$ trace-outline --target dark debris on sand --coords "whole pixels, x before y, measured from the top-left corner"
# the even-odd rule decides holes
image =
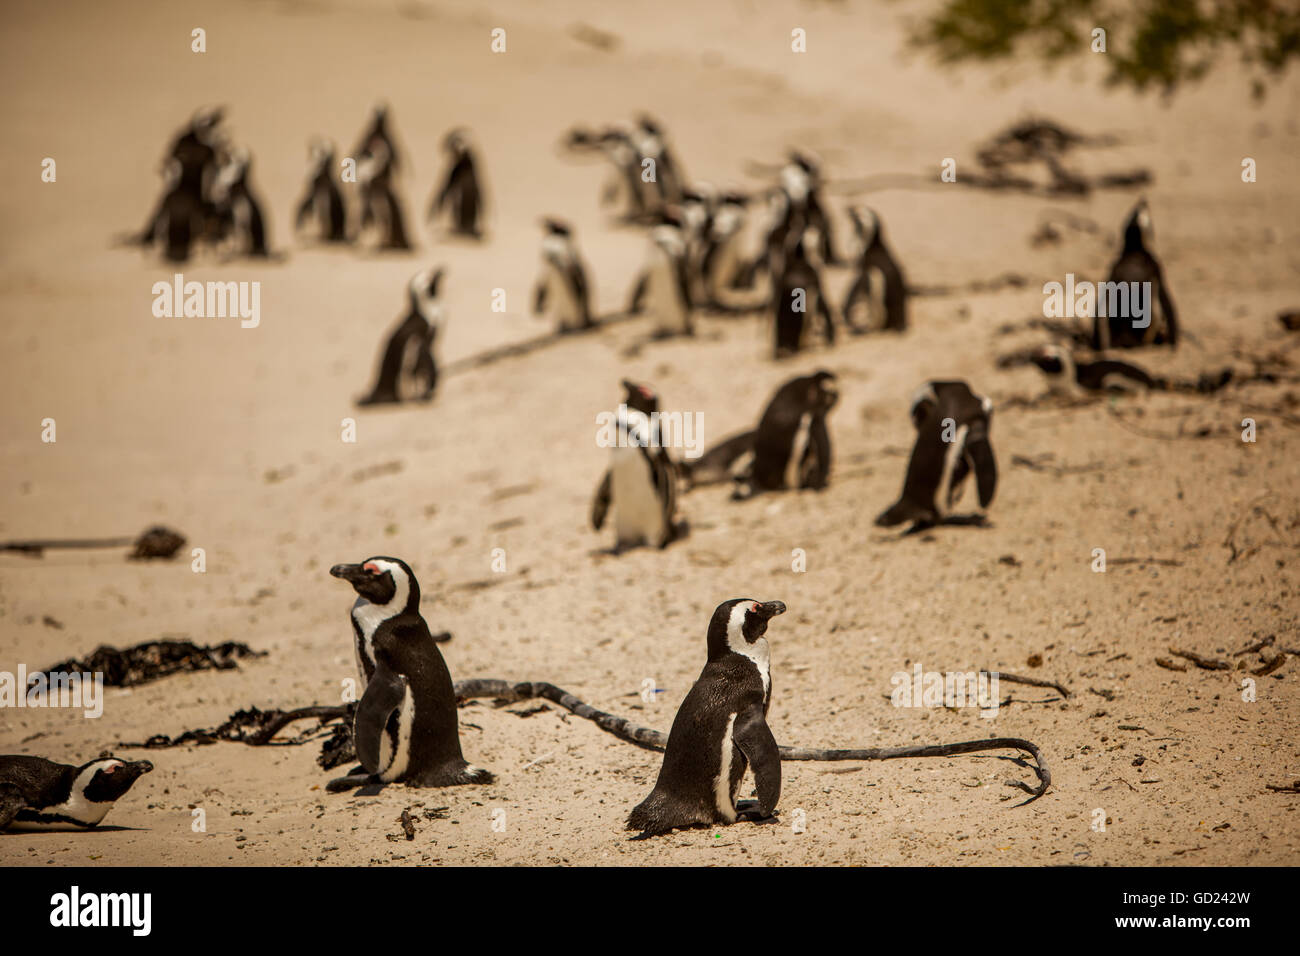
[[[89,672],[102,674],[106,686],[127,687],[148,683],[179,672],[237,669],[239,659],[264,657],[266,652],[257,652],[240,642],[228,642],[213,646],[200,646],[188,640],[165,639],[142,643],[122,650],[104,644],[83,660],[72,659],[49,666],[45,673]]]

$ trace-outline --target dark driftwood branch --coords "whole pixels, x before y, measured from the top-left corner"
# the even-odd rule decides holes
[[[548,682],[512,682],[496,679],[476,678],[456,682],[453,688],[458,699],[491,698],[509,702],[541,698],[552,702],[587,720],[620,739],[650,750],[664,751],[668,735],[590,706],[566,691]],[[1007,781],[1008,785],[1018,787],[1031,795],[1016,806],[1023,806],[1044,794],[1050,785],[1050,771],[1038,747],[1026,739],[1004,737],[947,744],[892,748],[824,749],[780,746],[780,756],[785,761],[864,761],[946,756],[1000,749],[1015,749],[1029,754],[1036,762],[1032,767],[1040,783],[1035,789],[1019,781]],[[269,745],[276,734],[295,721],[315,718],[323,725],[333,720],[345,719],[350,710],[349,705],[323,706],[318,705],[286,711],[241,712],[216,731],[191,731],[174,738],[159,736],[139,746],[166,747],[188,742],[209,743],[219,740],[230,740],[254,746]],[[257,727],[251,733],[243,728],[251,723]],[[303,743],[308,738],[301,736],[290,743]],[[1058,684],[1041,684],[1063,690]]]
[[[778,749],[783,760],[798,761],[862,761],[945,756],[997,749],[1019,749],[1031,755],[1037,764],[1032,767],[1039,779],[1039,787],[1033,788],[1020,782],[1007,782],[1026,791],[1031,797],[1016,806],[1031,802],[1045,793],[1050,784],[1050,771],[1039,749],[1031,742],[1017,738],[992,738],[984,740],[913,747],[849,749],[823,749],[782,746]],[[521,700],[538,697],[552,701],[580,716],[594,721],[603,729],[622,739],[647,749],[664,750],[668,737],[661,732],[633,724],[625,719],[598,710],[552,684],[540,682],[513,683],[489,679],[473,679],[455,683],[458,698],[489,697],[510,700]],[[1068,696],[1068,692],[1056,684],[1040,684],[1060,690]]]
[[[1172,646],[1168,648],[1169,653],[1189,661],[1202,669],[1213,670],[1228,670],[1232,667],[1228,662],[1204,657],[1194,652],[1178,649]]]
[[[992,671],[984,670],[980,673],[996,674],[1000,680],[1025,685],[1054,689],[1068,699],[1071,695],[1070,691],[1058,682],[1045,680],[1017,675],[1001,671]]]

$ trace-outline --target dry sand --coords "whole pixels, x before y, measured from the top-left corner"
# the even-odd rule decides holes
[[[774,365],[763,321],[704,319],[697,339],[631,349],[646,330],[637,322],[444,380],[433,405],[357,413],[350,402],[369,384],[382,334],[399,315],[408,276],[430,262],[447,265],[445,362],[540,331],[525,309],[537,265],[538,216],[557,212],[575,223],[601,313],[619,311],[644,253],[643,236],[611,225],[597,201],[603,169],[558,155],[560,131],[651,110],[665,122],[690,179],[753,187],[745,166],[797,145],[820,151],[833,178],[934,169],[946,157],[969,163],[980,139],[1032,111],[1124,143],[1082,156],[1085,169],[1150,166],[1157,247],[1191,339],[1180,350],[1139,353],[1150,369],[1183,376],[1295,344],[1274,317],[1300,304],[1299,76],[1255,107],[1232,65],[1167,105],[1103,87],[1101,58],[947,72],[901,54],[906,4],[660,3],[123,3],[9,3],[0,44],[3,211],[0,538],[119,535],[165,521],[207,550],[207,566],[127,563],[117,551],[0,555],[0,669],[35,668],[94,649],[183,633],[205,644],[240,639],[270,654],[233,672],[185,675],[109,695],[99,721],[56,710],[0,713],[0,750],[79,762],[122,741],[217,724],[238,707],[333,703],[353,669],[347,587],[325,573],[331,564],[387,552],[414,565],[453,676],[551,680],[597,706],[664,729],[703,663],[705,622],[717,602],[739,595],[783,600],[792,611],[772,624],[775,688],[769,722],[783,744],[880,747],[1010,734],[1038,742],[1055,776],[1050,793],[1025,808],[1003,780],[1033,778],[1000,754],[862,764],[784,764],[781,825],[697,830],[630,844],[621,824],[652,784],[661,760],[560,711],[472,704],[460,712],[466,756],[500,775],[494,786],[327,796],[314,746],[254,749],[232,744],[139,753],[157,764],[113,810],[102,833],[0,835],[0,864],[358,864],[396,862],[579,864],[1295,864],[1300,858],[1298,798],[1265,789],[1300,778],[1300,660],[1290,660],[1243,702],[1240,673],[1157,668],[1171,644],[1221,658],[1265,635],[1300,646],[1297,385],[1254,385],[1209,398],[1163,395],[1121,401],[1122,423],[1102,403],[1066,410],[1005,404],[1043,389],[1034,370],[997,371],[994,357],[1042,334],[998,335],[999,326],[1041,315],[1040,283],[1071,272],[1102,279],[1133,192],[1104,192],[1074,203],[942,186],[867,194],[913,283],[962,283],[1015,270],[1032,279],[1024,290],[916,299],[906,336],[861,339]],[[730,502],[723,487],[685,497],[692,536],[668,549],[608,557],[585,517],[608,452],[595,445],[595,414],[616,404],[623,375],[654,383],[669,410],[702,411],[709,442],[750,425],[780,382],[821,366],[839,374],[843,399],[831,419],[837,466],[829,490]],[[150,287],[176,270],[109,239],[142,223],[158,193],[157,164],[173,130],[201,103],[226,103],[234,139],[249,146],[280,262],[190,261],[185,278],[262,282],[262,323],[152,317]],[[481,247],[420,234],[409,257],[305,248],[290,233],[310,136],[326,133],[348,150],[375,100],[387,99],[409,164],[402,190],[413,218],[429,201],[445,129],[467,123],[480,141],[491,192],[491,238]],[[1003,475],[987,529],[947,528],[904,539],[871,523],[898,492],[912,434],[905,409],[913,389],[929,377],[961,377],[1001,404],[992,433]],[[989,722],[972,710],[893,709],[889,676],[916,663],[941,671],[987,667],[1061,680],[1073,695],[1002,685],[1016,699]],[[1104,227],[1037,250],[1028,241],[1045,209],[1064,207]],[[416,841],[388,842],[406,806],[449,807],[447,819],[417,821]],[[1230,563],[1224,534],[1245,513],[1239,536],[1263,547]],[[619,38],[611,52],[572,37],[581,22]],[[789,53],[791,27],[808,29],[809,54]],[[508,29],[508,54],[488,53],[493,26]],[[666,692],[651,706],[636,695],[647,676]],[[1062,475],[1013,464],[1014,455],[1068,468]],[[1241,157],[1258,160],[1259,183],[1240,182]],[[189,52],[192,27],[207,29],[208,53]],[[39,182],[44,156],[57,158],[58,183]],[[1245,416],[1259,420],[1258,443],[1239,440]],[[345,416],[359,420],[356,444],[339,441]],[[508,290],[507,313],[489,311],[492,288]],[[57,444],[39,441],[44,417],[57,419]],[[491,572],[491,549],[505,548],[508,572]],[[1091,572],[1092,549],[1106,549],[1110,570]],[[1263,494],[1276,528],[1247,508]],[[793,548],[806,549],[807,573],[791,572]],[[193,833],[191,806],[205,809],[207,831]]]

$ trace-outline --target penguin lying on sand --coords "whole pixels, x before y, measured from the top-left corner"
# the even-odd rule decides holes
[[[126,793],[140,776],[154,769],[149,761],[129,762],[106,754],[81,766],[59,764],[40,757],[17,755],[0,755],[0,830],[64,829],[93,828],[100,823],[118,799]]]
[[[1152,376],[1139,366],[1115,360],[1077,361],[1069,350],[1055,345],[1045,345],[1034,351],[1029,360],[1047,376],[1051,393],[1066,396],[1076,396],[1080,390],[1089,392],[1114,391],[1162,390],[1168,387],[1166,380]]]
[[[920,388],[913,399],[910,412],[917,434],[900,499],[877,518],[875,524],[886,527],[912,520],[915,530],[943,522],[958,523],[977,523],[980,518],[958,520],[949,515],[959,496],[965,479],[974,471],[981,509],[987,508],[994,496],[997,480],[997,467],[989,436],[993,407],[991,401],[974,393],[964,381],[931,381]]]
[[[395,403],[407,400],[427,401],[432,398],[438,381],[438,371],[433,352],[434,341],[444,321],[444,311],[437,298],[443,268],[418,272],[408,285],[409,312],[390,334],[381,359],[376,383],[368,395],[358,400],[359,405]]]
[[[1146,200],[1142,198],[1134,207],[1125,223],[1122,252],[1112,266],[1108,281],[1114,283],[1150,283],[1148,327],[1135,329],[1132,315],[1101,316],[1100,300],[1094,322],[1092,346],[1096,350],[1166,344],[1176,348],[1179,332],[1177,314],[1160,264],[1150,249],[1151,219]]]
[[[664,548],[678,537],[682,530],[676,522],[676,471],[664,446],[651,447],[650,416],[658,411],[658,397],[649,387],[624,380],[626,394],[617,418],[617,441],[611,452],[611,464],[602,479],[593,500],[591,519],[594,530],[601,530],[611,504],[614,510],[615,551],[642,545]]]
[[[651,794],[630,813],[626,827],[646,837],[685,827],[733,823],[742,817],[758,820],[770,818],[776,811],[781,789],[781,759],[778,746],[766,720],[771,698],[770,649],[765,636],[768,620],[787,611],[780,601],[762,603],[749,599],[731,599],[716,607],[707,631],[708,661],[678,710],[670,732],[660,773]],[[758,800],[748,805],[736,799],[747,769],[753,768]]]
[[[360,681],[365,689],[354,718],[354,743],[361,767],[347,776],[330,781],[326,789],[335,793],[361,786],[402,782],[419,788],[493,782],[493,774],[465,762],[460,745],[456,698],[449,672],[419,608],[420,588],[408,564],[392,557],[373,557],[360,564],[341,564],[330,568],[330,575],[350,582],[359,595],[350,612]]]

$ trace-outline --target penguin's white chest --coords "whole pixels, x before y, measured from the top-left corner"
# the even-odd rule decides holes
[[[735,822],[737,815],[731,784],[731,773],[734,756],[734,727],[737,716],[734,712],[729,715],[721,740],[719,770],[714,782],[715,805],[719,816],[729,823]]]
[[[653,316],[659,331],[675,333],[689,332],[689,314],[679,285],[674,257],[656,244],[652,248],[647,269],[646,310]]]
[[[661,541],[664,533],[662,507],[655,489],[650,466],[639,447],[613,449],[611,469],[611,495],[613,503],[616,539],[617,545],[633,545],[641,543],[656,545]]]
[[[785,487],[797,490],[800,486],[800,470],[803,453],[808,444],[812,418],[812,413],[804,413],[801,418],[790,448],[790,455],[786,464],[785,475]]]

